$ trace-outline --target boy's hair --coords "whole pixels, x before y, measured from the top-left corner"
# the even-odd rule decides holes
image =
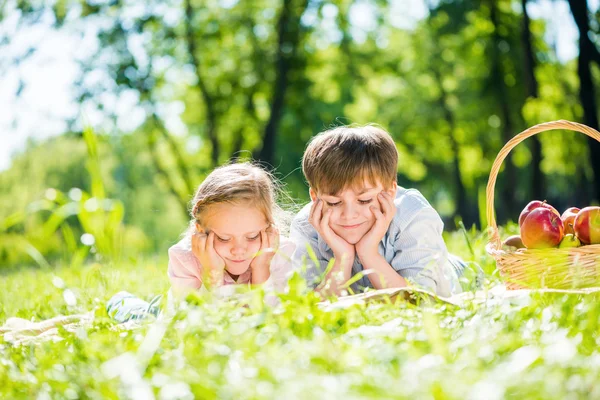
[[[395,143],[388,132],[378,127],[371,125],[366,126],[341,126],[320,133],[311,139],[303,156],[302,163],[303,172],[311,188],[317,192],[334,195],[348,187],[355,187],[365,180],[372,184],[381,183],[385,188],[397,180],[398,153]]]
[[[281,229],[279,222],[285,214],[277,204],[276,199],[279,188],[275,184],[274,178],[264,169],[248,162],[225,165],[214,169],[205,179],[198,188],[190,204],[190,214],[191,218],[189,231],[194,232],[196,222],[201,223],[202,216],[211,205],[222,203],[252,205],[258,208],[264,215],[267,221]]]

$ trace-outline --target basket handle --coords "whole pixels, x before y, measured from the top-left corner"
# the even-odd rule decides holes
[[[497,176],[502,163],[513,148],[518,144],[527,138],[541,132],[557,129],[565,129],[579,132],[595,139],[600,142],[600,132],[594,129],[582,124],[565,120],[559,120],[536,125],[516,135],[509,141],[504,146],[500,151],[495,160],[491,169],[486,191],[486,212],[490,234],[489,243],[495,245],[498,250],[501,246],[501,242],[495,217],[494,206],[494,193]]]

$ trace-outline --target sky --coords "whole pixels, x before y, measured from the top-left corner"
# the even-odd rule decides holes
[[[90,25],[82,27],[85,34],[81,35],[72,30],[55,31],[47,27],[51,20],[51,15],[43,17],[38,25],[24,29],[16,30],[17,15],[9,13],[0,24],[0,43],[6,37],[10,37],[10,44],[3,49],[0,58],[0,171],[10,167],[11,155],[22,150],[28,138],[41,139],[63,133],[67,128],[65,119],[75,117],[83,118],[94,126],[102,123],[102,116],[92,109],[80,110],[74,99],[72,84],[79,73],[78,62],[98,50],[94,27]],[[578,33],[566,0],[538,0],[528,4],[528,11],[533,19],[543,18],[555,29],[547,33],[546,41],[556,44],[558,59],[565,62],[577,56]],[[126,93],[119,97],[107,93],[102,103],[111,105],[126,118],[118,118],[118,128],[123,131],[133,130],[144,120],[144,112],[137,107],[137,98]],[[396,0],[391,14],[399,27],[409,28],[428,14],[423,0]],[[356,7],[350,17],[351,23],[367,29],[373,22],[369,19],[369,7],[363,4]],[[9,61],[27,51],[32,46],[40,49],[17,67],[8,67]],[[168,118],[167,125],[173,132],[181,131],[181,125],[177,116],[182,110],[175,109]],[[598,10],[600,0],[587,0],[591,10]],[[84,78],[91,81],[104,79],[101,75],[90,74]],[[9,11],[14,5],[14,0],[8,0],[4,8]],[[22,80],[24,84],[19,97],[15,96]],[[334,9],[323,12],[335,13]]]

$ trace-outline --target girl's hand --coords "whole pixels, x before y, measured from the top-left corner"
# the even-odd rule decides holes
[[[257,254],[251,262],[250,267],[252,271],[252,283],[257,284],[264,283],[270,276],[270,264],[279,246],[279,232],[277,228],[272,225],[260,232],[261,238],[261,246]]]
[[[254,270],[258,268],[269,268],[270,263],[276,252],[279,246],[279,232],[277,228],[272,225],[260,232],[261,238],[261,246],[258,253],[251,262],[250,267]]]
[[[369,207],[374,215],[376,220],[373,226],[356,245],[356,250],[359,257],[363,263],[370,257],[376,256],[378,253],[378,246],[386,233],[396,213],[396,208],[394,202],[394,198],[389,192],[381,191],[377,197],[380,204],[381,210],[374,206]]]
[[[323,214],[323,202],[321,199],[317,199],[312,205],[309,217],[309,221],[313,227],[317,230],[318,234],[322,237],[332,250],[336,259],[340,262],[344,261],[344,265],[348,264],[353,265],[355,254],[355,246],[347,242],[335,233],[330,226],[330,217],[333,210],[329,209]]]
[[[209,276],[210,283],[214,285],[222,282],[224,269],[225,269],[225,262],[216,252],[214,248],[214,232],[209,232],[208,235],[202,230],[192,235],[192,251],[199,261],[203,269]]]

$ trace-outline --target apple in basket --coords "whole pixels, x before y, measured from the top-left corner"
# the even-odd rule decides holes
[[[582,243],[587,244],[600,244],[600,207],[593,206],[589,207],[586,207],[580,210],[575,219],[574,227],[575,233]]]
[[[519,226],[521,226],[523,222],[529,214],[534,210],[541,207],[550,210],[555,213],[559,218],[560,216],[559,212],[552,206],[544,201],[534,200],[527,204],[525,208],[522,211],[519,217]]]
[[[559,248],[572,248],[581,246],[581,241],[573,234],[565,234],[564,238],[562,240],[559,245]]]
[[[564,225],[558,213],[544,207],[538,207],[530,212],[523,221],[521,227],[521,238],[525,246],[529,249],[539,249],[555,247],[559,245],[564,235]]]
[[[563,222],[565,230],[565,234],[574,234],[574,224],[575,218],[579,212],[580,210],[579,208],[575,207],[571,207],[564,211],[564,212],[561,216],[561,218]]]
[[[517,249],[524,248],[525,246],[522,241],[521,237],[518,235],[513,235],[503,240],[503,245]]]

